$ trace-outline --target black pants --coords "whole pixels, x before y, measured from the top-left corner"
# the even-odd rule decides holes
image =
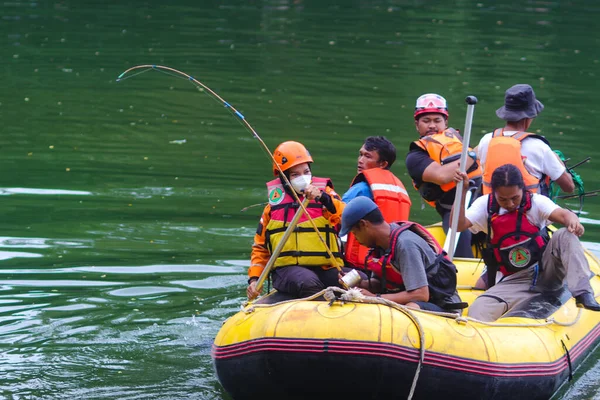
[[[273,287],[280,292],[288,294],[297,298],[302,298],[310,296],[330,286],[335,286],[340,287],[338,280],[338,269],[336,268],[325,270],[320,267],[289,266],[277,268],[273,271],[272,276]]]
[[[471,232],[468,229],[460,233],[455,252],[454,251],[453,256],[458,257],[472,258],[474,257],[471,246],[472,236]],[[450,225],[450,209],[442,215],[442,221],[444,232],[448,232]]]

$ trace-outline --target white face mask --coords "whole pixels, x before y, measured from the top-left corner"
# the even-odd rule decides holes
[[[313,177],[310,174],[306,175],[302,175],[295,178],[290,181],[291,184],[293,188],[296,192],[300,194],[301,193],[310,185],[312,178]]]

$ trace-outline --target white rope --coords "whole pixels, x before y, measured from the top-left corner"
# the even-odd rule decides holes
[[[553,324],[567,327],[576,324],[579,320],[582,314],[582,309],[579,307],[577,315],[573,321],[564,323],[556,320],[552,317],[545,320],[545,322],[532,324],[502,323],[481,321],[475,318],[460,315],[456,313],[432,311],[421,309],[414,309],[380,297],[366,297],[359,290],[354,288],[347,290],[337,287],[328,287],[315,294],[305,298],[288,300],[271,304],[254,304],[244,303],[242,312],[249,313],[254,312],[256,308],[268,308],[284,304],[302,301],[310,301],[322,296],[332,305],[336,299],[335,292],[342,293],[338,301],[345,302],[354,302],[384,305],[395,309],[406,315],[416,327],[419,334],[420,345],[419,352],[419,359],[409,394],[406,400],[411,400],[414,394],[425,356],[425,337],[424,330],[420,321],[413,311],[415,311],[454,319],[458,323],[462,323],[466,324],[471,322],[493,327],[545,327]]]

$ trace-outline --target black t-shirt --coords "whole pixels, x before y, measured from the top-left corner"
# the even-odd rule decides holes
[[[438,185],[428,182],[424,183],[422,179],[425,169],[434,161],[425,150],[411,146],[411,149],[408,153],[405,161],[408,172],[415,184],[420,190],[421,195],[427,200],[435,200],[436,204],[436,209],[440,215],[450,211],[449,207],[451,207],[454,201],[456,189],[453,189],[444,193]],[[431,195],[424,195],[424,190],[427,190]]]

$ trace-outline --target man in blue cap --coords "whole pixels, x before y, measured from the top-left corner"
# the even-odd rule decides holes
[[[340,235],[345,235],[352,232],[361,244],[372,249],[365,262],[367,268],[372,274],[374,278],[362,281],[360,285],[362,293],[367,296],[376,296],[409,306],[434,311],[442,311],[457,310],[466,306],[460,299],[456,290],[456,267],[448,258],[439,244],[423,226],[412,222],[394,223],[388,224],[384,219],[377,205],[369,197],[359,196],[349,202],[343,211]]]
[[[521,172],[527,189],[533,192],[548,195],[548,179],[555,182],[564,192],[572,192],[575,188],[572,176],[558,156],[550,147],[548,141],[542,136],[526,132],[533,121],[544,108],[543,104],[537,99],[532,87],[526,84],[517,84],[506,90],[504,105],[496,111],[496,115],[505,122],[505,126],[483,136],[477,147],[477,157],[480,161],[483,169],[483,183],[482,190],[483,194],[489,194],[491,190],[491,177],[495,169],[504,164],[514,164]]]

